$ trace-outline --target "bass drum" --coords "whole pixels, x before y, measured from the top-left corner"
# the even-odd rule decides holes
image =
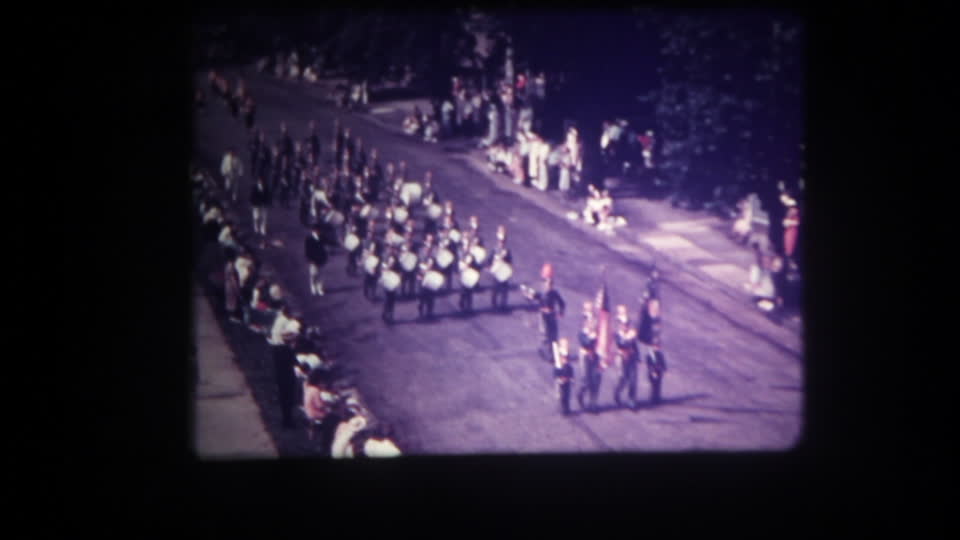
[[[409,217],[409,213],[406,207],[401,206],[394,209],[394,214],[393,218],[396,223],[401,225],[405,223]]]
[[[386,243],[390,246],[398,246],[402,245],[405,241],[404,237],[391,229],[388,232],[386,239]]]
[[[391,270],[387,270],[382,273],[381,282],[384,289],[391,292],[396,290],[399,288],[401,281],[400,275],[395,272]]]
[[[439,291],[443,287],[445,279],[443,274],[434,270],[430,270],[425,274],[422,285],[429,290],[434,291]]]
[[[409,252],[405,252],[400,256],[399,260],[401,268],[406,272],[412,272],[416,269],[418,261],[416,254]]]
[[[476,286],[479,281],[480,273],[476,269],[472,268],[465,268],[461,273],[460,277],[461,283],[464,287],[468,288],[472,288]]]
[[[360,245],[360,240],[358,236],[352,233],[350,233],[345,237],[343,246],[350,252],[355,251]]]
[[[511,264],[501,261],[496,261],[491,268],[491,272],[497,281],[501,283],[507,282],[512,276],[513,270]]]
[[[374,255],[370,255],[365,258],[363,263],[365,271],[369,274],[375,274],[380,261],[378,257]]]
[[[346,221],[344,216],[340,211],[332,210],[327,212],[324,216],[324,221],[329,224],[336,226],[340,226]]]
[[[476,263],[481,265],[484,264],[487,256],[487,250],[481,246],[477,245],[470,248],[470,253],[474,259]]]
[[[449,232],[449,237],[452,242],[456,244],[460,242],[462,238],[462,234],[459,230],[455,229],[451,229]]]
[[[443,213],[443,209],[441,205],[434,203],[427,206],[427,215],[430,219],[435,221],[439,220]]]
[[[401,189],[400,198],[404,204],[408,206],[420,203],[422,196],[422,186],[418,183],[410,182],[403,185]]]
[[[453,252],[448,249],[443,248],[439,250],[436,257],[436,261],[438,265],[441,269],[447,269],[454,260],[454,256]]]

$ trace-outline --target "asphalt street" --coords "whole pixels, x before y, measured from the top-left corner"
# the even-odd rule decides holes
[[[776,335],[744,302],[742,318],[715,310],[709,294],[684,287],[685,279],[666,279],[662,289],[664,346],[668,361],[661,404],[633,411],[613,408],[613,390],[620,372],[612,367],[604,373],[600,396],[601,413],[561,416],[552,382],[551,365],[538,358],[538,316],[516,289],[510,293],[511,313],[490,313],[488,290],[475,297],[476,315],[466,318],[456,315],[457,290],[436,302],[437,321],[418,324],[415,300],[397,303],[395,326],[386,326],[380,319],[381,307],[362,298],[360,279],[346,276],[344,251],[335,251],[323,271],[327,295],[311,298],[302,244],[307,231],[300,225],[295,204],[289,210],[273,207],[268,218],[268,235],[284,244],[261,252],[303,312],[306,323],[324,328],[327,349],[349,369],[368,406],[381,419],[393,423],[406,454],[472,454],[787,449],[796,442],[803,428],[803,359],[795,344],[779,343],[768,336]],[[454,202],[461,225],[471,214],[479,217],[483,239],[492,244],[498,224],[506,224],[516,269],[513,282],[539,285],[540,266],[549,260],[556,267],[556,286],[567,303],[567,315],[560,320],[560,335],[575,340],[582,301],[593,298],[601,284],[600,268],[605,265],[612,304],[627,303],[636,314],[638,297],[648,279],[647,268],[610,247],[611,241],[589,233],[510,190],[501,189],[486,175],[455,157],[462,149],[453,144],[424,145],[326,105],[292,84],[247,78],[247,86],[257,101],[257,121],[274,141],[284,120],[295,137],[305,136],[309,120],[316,120],[327,143],[332,133],[332,120],[338,116],[368,148],[378,147],[382,162],[405,160],[413,179],[431,169],[440,198]],[[197,163],[217,172],[224,149],[236,145],[248,168],[247,137],[239,121],[231,118],[221,103],[211,100],[207,111],[196,118],[194,146]],[[279,413],[265,346],[254,345],[241,327],[227,332],[274,438],[293,440],[293,433],[278,437]],[[247,198],[251,184],[247,175],[241,185],[242,201],[235,218],[242,230],[252,230]],[[644,403],[649,391],[645,368],[640,368],[639,393]],[[281,455],[293,454],[297,443],[277,441]],[[263,354],[263,368],[256,367],[255,355]],[[481,285],[490,285],[491,276],[485,274]],[[204,77],[195,79],[207,89]]]

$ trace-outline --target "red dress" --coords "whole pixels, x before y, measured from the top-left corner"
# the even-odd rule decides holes
[[[791,257],[795,250],[798,233],[799,219],[799,214],[798,210],[795,206],[789,208],[783,223],[785,228],[784,233],[784,248],[786,256]]]

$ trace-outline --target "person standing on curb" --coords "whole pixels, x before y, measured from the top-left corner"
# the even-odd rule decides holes
[[[308,269],[311,294],[315,296],[324,296],[323,284],[320,275],[321,268],[326,264],[328,257],[321,235],[322,227],[320,224],[314,224],[311,233],[305,240],[305,253],[308,263]]]
[[[239,178],[242,177],[244,172],[242,163],[236,153],[235,149],[231,147],[225,154],[221,163],[221,173],[224,179],[224,188],[231,197],[232,201],[236,202],[238,198],[239,188]]]
[[[232,249],[227,251],[226,257],[227,261],[225,268],[224,282],[225,302],[225,309],[230,321],[234,323],[240,323],[241,319],[238,316],[240,301],[240,291],[239,276],[235,264],[237,257],[235,252]]]
[[[296,378],[294,370],[296,363],[296,358],[291,345],[293,341],[299,333],[300,329],[299,321],[294,318],[288,305],[284,305],[280,310],[275,319],[268,338],[272,351],[275,378],[278,386],[278,393],[281,409],[283,428],[288,429],[295,427],[292,413],[294,405]]]
[[[570,415],[570,410],[569,403],[572,383],[574,375],[572,364],[570,361],[569,344],[567,338],[562,338],[554,344],[555,362],[553,374],[557,388],[557,394],[560,404],[561,413],[565,416]]]

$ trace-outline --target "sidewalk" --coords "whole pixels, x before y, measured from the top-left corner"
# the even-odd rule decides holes
[[[196,391],[194,436],[196,455],[202,459],[241,459],[274,458],[278,455],[277,449],[263,424],[261,413],[242,372],[234,361],[232,352],[218,325],[208,299],[203,295],[200,286],[195,286],[193,295],[194,301],[198,380]]]
[[[635,245],[645,247],[653,260],[665,259],[704,280],[710,280],[721,286],[724,293],[732,299],[746,302],[749,298],[741,286],[748,280],[749,268],[755,258],[750,249],[733,241],[727,233],[733,223],[704,212],[695,212],[674,208],[668,202],[635,198],[621,198],[614,201],[615,213],[626,218],[628,225],[617,229],[611,235]],[[494,179],[499,187],[519,194],[531,202],[553,213],[565,217],[570,211],[579,212],[584,208],[582,200],[572,202],[564,200],[556,190],[541,192],[535,188],[516,186],[509,177],[489,171],[485,151],[470,147],[463,157],[470,165]],[[418,100],[376,104],[364,116],[386,129],[402,133],[400,122],[404,114],[412,109],[415,104],[423,105]],[[802,333],[802,323],[797,315],[784,321],[783,326],[797,333]],[[579,222],[571,222],[583,228],[593,228]]]

